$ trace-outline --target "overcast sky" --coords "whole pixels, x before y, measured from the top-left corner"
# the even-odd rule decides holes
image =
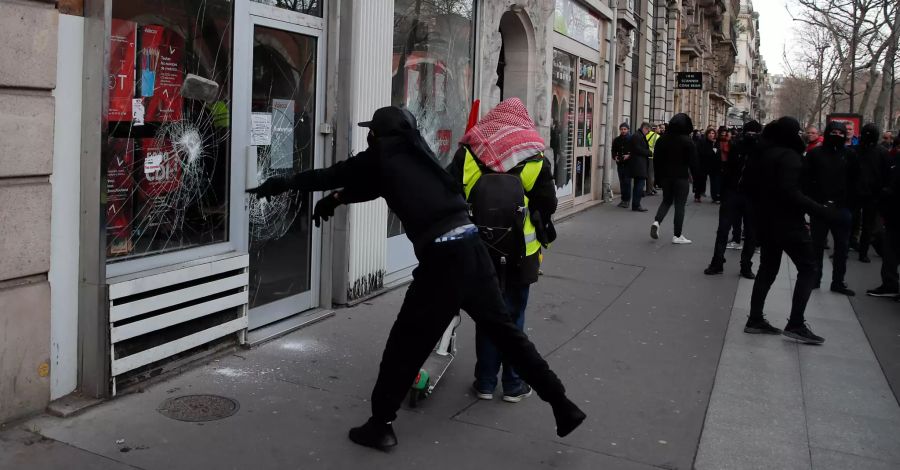
[[[790,44],[795,26],[785,8],[786,0],[753,0],[754,10],[760,13],[759,24],[762,56],[765,60],[770,75],[784,73],[783,58],[783,51],[786,43]]]

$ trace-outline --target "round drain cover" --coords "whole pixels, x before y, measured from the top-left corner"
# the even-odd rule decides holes
[[[188,395],[166,399],[157,410],[165,416],[177,420],[191,422],[201,422],[219,420],[235,414],[239,408],[239,404],[234,400],[225,397],[213,395]]]

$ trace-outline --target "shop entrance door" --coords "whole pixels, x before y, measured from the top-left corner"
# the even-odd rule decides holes
[[[236,43],[240,40],[247,54],[240,61],[236,52],[235,77],[235,115],[242,118],[234,127],[245,129],[240,139],[235,139],[245,155],[245,188],[254,187],[268,178],[288,175],[321,166],[323,143],[317,131],[322,119],[322,84],[323,30],[309,25],[323,25],[320,18],[313,18],[261,4],[250,2],[245,28],[236,28]],[[321,195],[291,191],[268,199],[246,198],[244,244],[250,256],[249,307],[249,329],[255,329],[318,306],[320,239],[320,231],[311,224],[311,207]]]
[[[593,167],[596,163],[595,152],[595,140],[594,109],[596,92],[595,88],[580,86],[577,97],[576,119],[577,125],[575,144],[575,170],[574,175],[575,183],[574,192],[576,204],[588,201],[592,198],[592,189]]]

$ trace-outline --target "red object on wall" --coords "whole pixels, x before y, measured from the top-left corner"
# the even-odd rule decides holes
[[[184,39],[173,31],[158,25],[147,25],[142,28],[140,66],[142,80],[147,80],[146,70],[152,72],[153,79],[152,88],[152,94],[144,93],[149,99],[147,104],[145,121],[150,122],[176,121],[182,118],[182,99],[180,91],[184,78],[182,67],[184,48]],[[142,83],[141,89],[145,88],[146,84]]]
[[[181,182],[181,164],[178,156],[173,150],[171,143],[167,141],[161,141],[149,139],[140,139],[143,151],[143,166],[139,170],[142,175],[140,186],[142,193],[150,199],[162,196],[177,189]]]
[[[437,131],[437,134],[436,134],[439,146],[439,150],[438,153],[443,155],[449,153],[451,149],[452,134],[452,130],[448,129],[442,129]]]
[[[136,30],[137,26],[134,22],[116,19],[111,20],[109,76],[108,78],[109,94],[108,122],[132,121],[132,99],[134,95],[135,77],[136,39],[137,35]]]

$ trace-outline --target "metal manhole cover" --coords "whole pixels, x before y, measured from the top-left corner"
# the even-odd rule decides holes
[[[177,420],[191,422],[199,422],[212,421],[226,418],[236,413],[239,408],[238,402],[225,397],[213,395],[188,395],[184,396],[169,398],[162,403],[158,409],[160,413],[167,417]]]

